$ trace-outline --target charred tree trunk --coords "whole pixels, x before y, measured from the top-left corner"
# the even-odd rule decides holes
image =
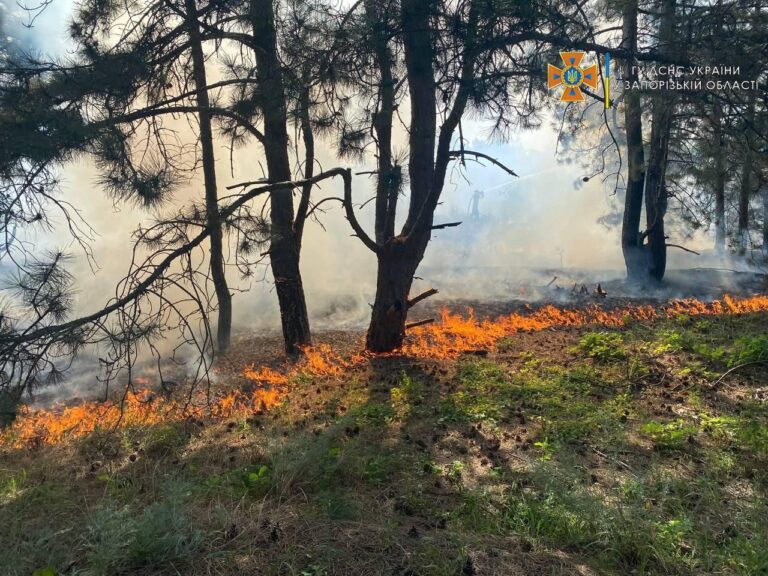
[[[278,52],[273,0],[252,0],[250,17],[256,46],[257,76],[259,82],[264,125],[265,151],[269,181],[273,183],[292,180],[288,150],[287,111],[282,72]],[[270,259],[279,305],[286,352],[292,354],[299,352],[301,347],[311,344],[310,328],[300,269],[300,245],[294,229],[294,209],[291,191],[279,191],[271,194],[270,201],[271,230],[270,235]]]
[[[649,261],[648,274],[651,280],[660,282],[663,278],[666,270],[666,239],[664,222],[667,208],[668,197],[665,182],[671,126],[674,109],[674,94],[667,92],[661,92],[653,96],[652,127],[649,159],[646,177],[645,196],[646,218],[647,227],[646,232]],[[676,0],[663,0],[659,34],[660,52],[663,57],[673,52],[672,45],[674,38],[674,25]]]
[[[722,109],[719,103],[716,103],[714,107],[713,128],[715,159],[715,176],[714,181],[715,203],[715,247],[716,251],[721,252],[725,251],[726,235],[725,210],[725,188],[726,184],[724,135],[722,121]]]
[[[639,91],[627,90],[624,96],[624,108],[625,128],[627,144],[628,172],[621,240],[623,253],[628,279],[633,282],[641,279],[647,270],[646,257],[640,232],[640,227],[645,181],[645,158],[643,145],[641,101]],[[623,35],[622,48],[634,55],[637,49],[638,4],[635,0],[625,3],[623,14]],[[624,62],[624,79],[634,83],[637,79],[634,59],[630,56]]]
[[[405,328],[408,310],[408,297],[416,271],[423,257],[428,238],[415,247],[396,240],[389,244],[378,256],[377,281],[376,295],[366,340],[366,346],[369,351],[380,353],[393,351],[402,346],[405,335]]]
[[[204,179],[207,226],[210,231],[210,270],[218,302],[217,347],[220,352],[226,352],[230,345],[232,318],[232,302],[226,279],[223,246],[222,224],[220,218],[219,211],[211,119],[205,64],[195,2],[194,0],[186,0],[186,12],[187,24],[190,41],[196,101],[200,109],[198,114]]]

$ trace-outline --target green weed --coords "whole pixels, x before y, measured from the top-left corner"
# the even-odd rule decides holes
[[[627,356],[623,347],[624,341],[620,334],[611,332],[591,332],[586,334],[579,340],[578,349],[586,353],[589,357],[601,362],[609,362],[623,359]]]

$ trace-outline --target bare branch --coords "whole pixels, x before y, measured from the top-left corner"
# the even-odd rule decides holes
[[[513,170],[494,158],[486,154],[479,152],[463,149],[464,150],[450,151],[449,154],[451,158],[463,158],[466,154],[477,158],[486,160],[497,166],[512,176],[519,177]]]
[[[413,307],[422,301],[426,299],[439,293],[437,289],[432,288],[407,301],[407,306],[409,309]]]

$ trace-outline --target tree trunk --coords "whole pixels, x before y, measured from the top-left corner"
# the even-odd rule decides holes
[[[405,328],[408,310],[408,297],[415,274],[425,250],[415,250],[396,241],[378,255],[377,286],[376,295],[366,340],[366,348],[372,352],[381,353],[391,352],[401,347],[405,336]]]
[[[289,181],[292,177],[289,160],[286,103],[281,66],[279,60],[274,18],[273,0],[251,0],[251,22],[256,47],[255,54],[264,122],[265,151],[269,182]],[[294,213],[292,191],[280,191],[271,194],[270,201],[271,232],[270,259],[280,309],[283,334],[286,353],[293,354],[299,352],[302,346],[311,344],[310,328],[300,269],[300,246],[294,231]]]
[[[408,76],[411,111],[411,123],[409,135],[409,151],[410,201],[408,215],[400,236],[392,237],[387,233],[394,224],[396,193],[390,150],[386,150],[380,160],[390,172],[390,178],[380,182],[377,191],[376,236],[380,246],[378,255],[377,288],[366,342],[367,348],[374,352],[389,352],[402,346],[408,309],[407,300],[413,277],[422,259],[431,235],[432,213],[422,215],[422,209],[427,210],[435,174],[435,149],[437,129],[434,72],[432,68],[434,54],[429,17],[432,3],[421,0],[402,0],[401,19],[403,29],[406,70]],[[390,140],[394,97],[390,66],[390,55],[382,35],[376,42],[376,56],[381,75],[382,109],[379,113],[377,133]],[[390,127],[383,126],[388,120]]]
[[[652,128],[649,159],[646,177],[645,196],[646,218],[647,227],[646,231],[648,251],[650,259],[648,271],[650,279],[661,282],[666,270],[666,239],[664,222],[668,200],[665,181],[671,125],[674,108],[674,94],[666,92],[661,92],[653,96]],[[676,0],[664,0],[659,33],[660,54],[664,56],[673,52],[672,45],[674,38],[674,24]]]
[[[204,178],[207,225],[210,231],[210,264],[211,274],[218,301],[217,345],[219,352],[226,352],[230,345],[232,318],[232,302],[226,279],[223,246],[222,224],[220,220],[219,211],[211,119],[205,64],[195,4],[195,0],[186,0],[187,24],[190,40],[196,99],[200,110],[198,114]]]
[[[768,258],[768,183],[764,182],[761,188],[762,210],[763,214],[762,237],[762,249],[764,257]]]
[[[715,150],[715,176],[714,181],[715,203],[715,250],[719,252],[725,251],[726,235],[725,210],[725,187],[726,183],[724,138],[722,122],[722,109],[719,103],[714,105],[713,130]]]
[[[392,141],[393,119],[395,107],[395,83],[392,70],[393,59],[389,44],[389,33],[386,27],[387,17],[382,12],[382,8],[377,0],[365,0],[365,7],[367,23],[371,30],[373,53],[379,75],[379,89],[380,103],[378,108],[374,113],[372,124],[376,134],[378,159],[377,159],[378,171],[375,212],[375,240],[379,245],[383,245],[394,236],[395,215],[401,180],[400,168],[392,165]]]
[[[738,250],[743,255],[749,247],[749,208],[750,198],[753,187],[753,152],[752,141],[749,130],[745,133],[744,146],[744,157],[742,167],[738,209]],[[750,123],[754,123],[754,109],[755,103],[754,91],[750,95],[747,117]]]
[[[645,160],[642,129],[642,112],[640,94],[634,90],[626,90],[624,97],[624,111],[628,158],[628,174],[622,228],[621,241],[627,276],[630,281],[636,281],[643,277],[647,269],[646,258],[640,233],[640,227],[645,181]],[[622,48],[633,54],[637,49],[637,31],[638,9],[637,0],[625,3],[623,14],[623,35]],[[630,57],[624,61],[624,79],[634,83],[638,78],[634,67],[635,61]]]
[[[744,254],[749,247],[749,206],[752,187],[752,167],[753,161],[751,148],[748,144],[745,151],[744,162],[742,168],[740,191],[739,195],[738,218],[738,248],[740,253]]]
[[[309,66],[305,65],[302,74],[302,84],[298,110],[301,131],[305,154],[303,176],[306,181],[314,176],[315,152],[315,146],[314,133],[312,128],[310,111],[311,105],[311,83]],[[309,211],[311,195],[313,184],[308,183],[303,186],[294,224],[294,233],[299,251],[301,250],[304,228]]]

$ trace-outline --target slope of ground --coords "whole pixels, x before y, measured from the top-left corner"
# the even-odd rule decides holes
[[[1,449],[0,462],[0,575],[232,574],[317,576],[326,575],[438,576],[483,575],[768,574],[768,368],[768,313],[700,317],[681,316],[644,323],[628,320],[621,328],[579,327],[515,334],[453,359],[427,360],[396,356],[359,361],[341,374],[324,377],[295,372],[284,401],[273,409],[226,420],[191,419],[142,427],[100,431],[53,445]],[[228,364],[236,371],[248,353],[245,340]]]

